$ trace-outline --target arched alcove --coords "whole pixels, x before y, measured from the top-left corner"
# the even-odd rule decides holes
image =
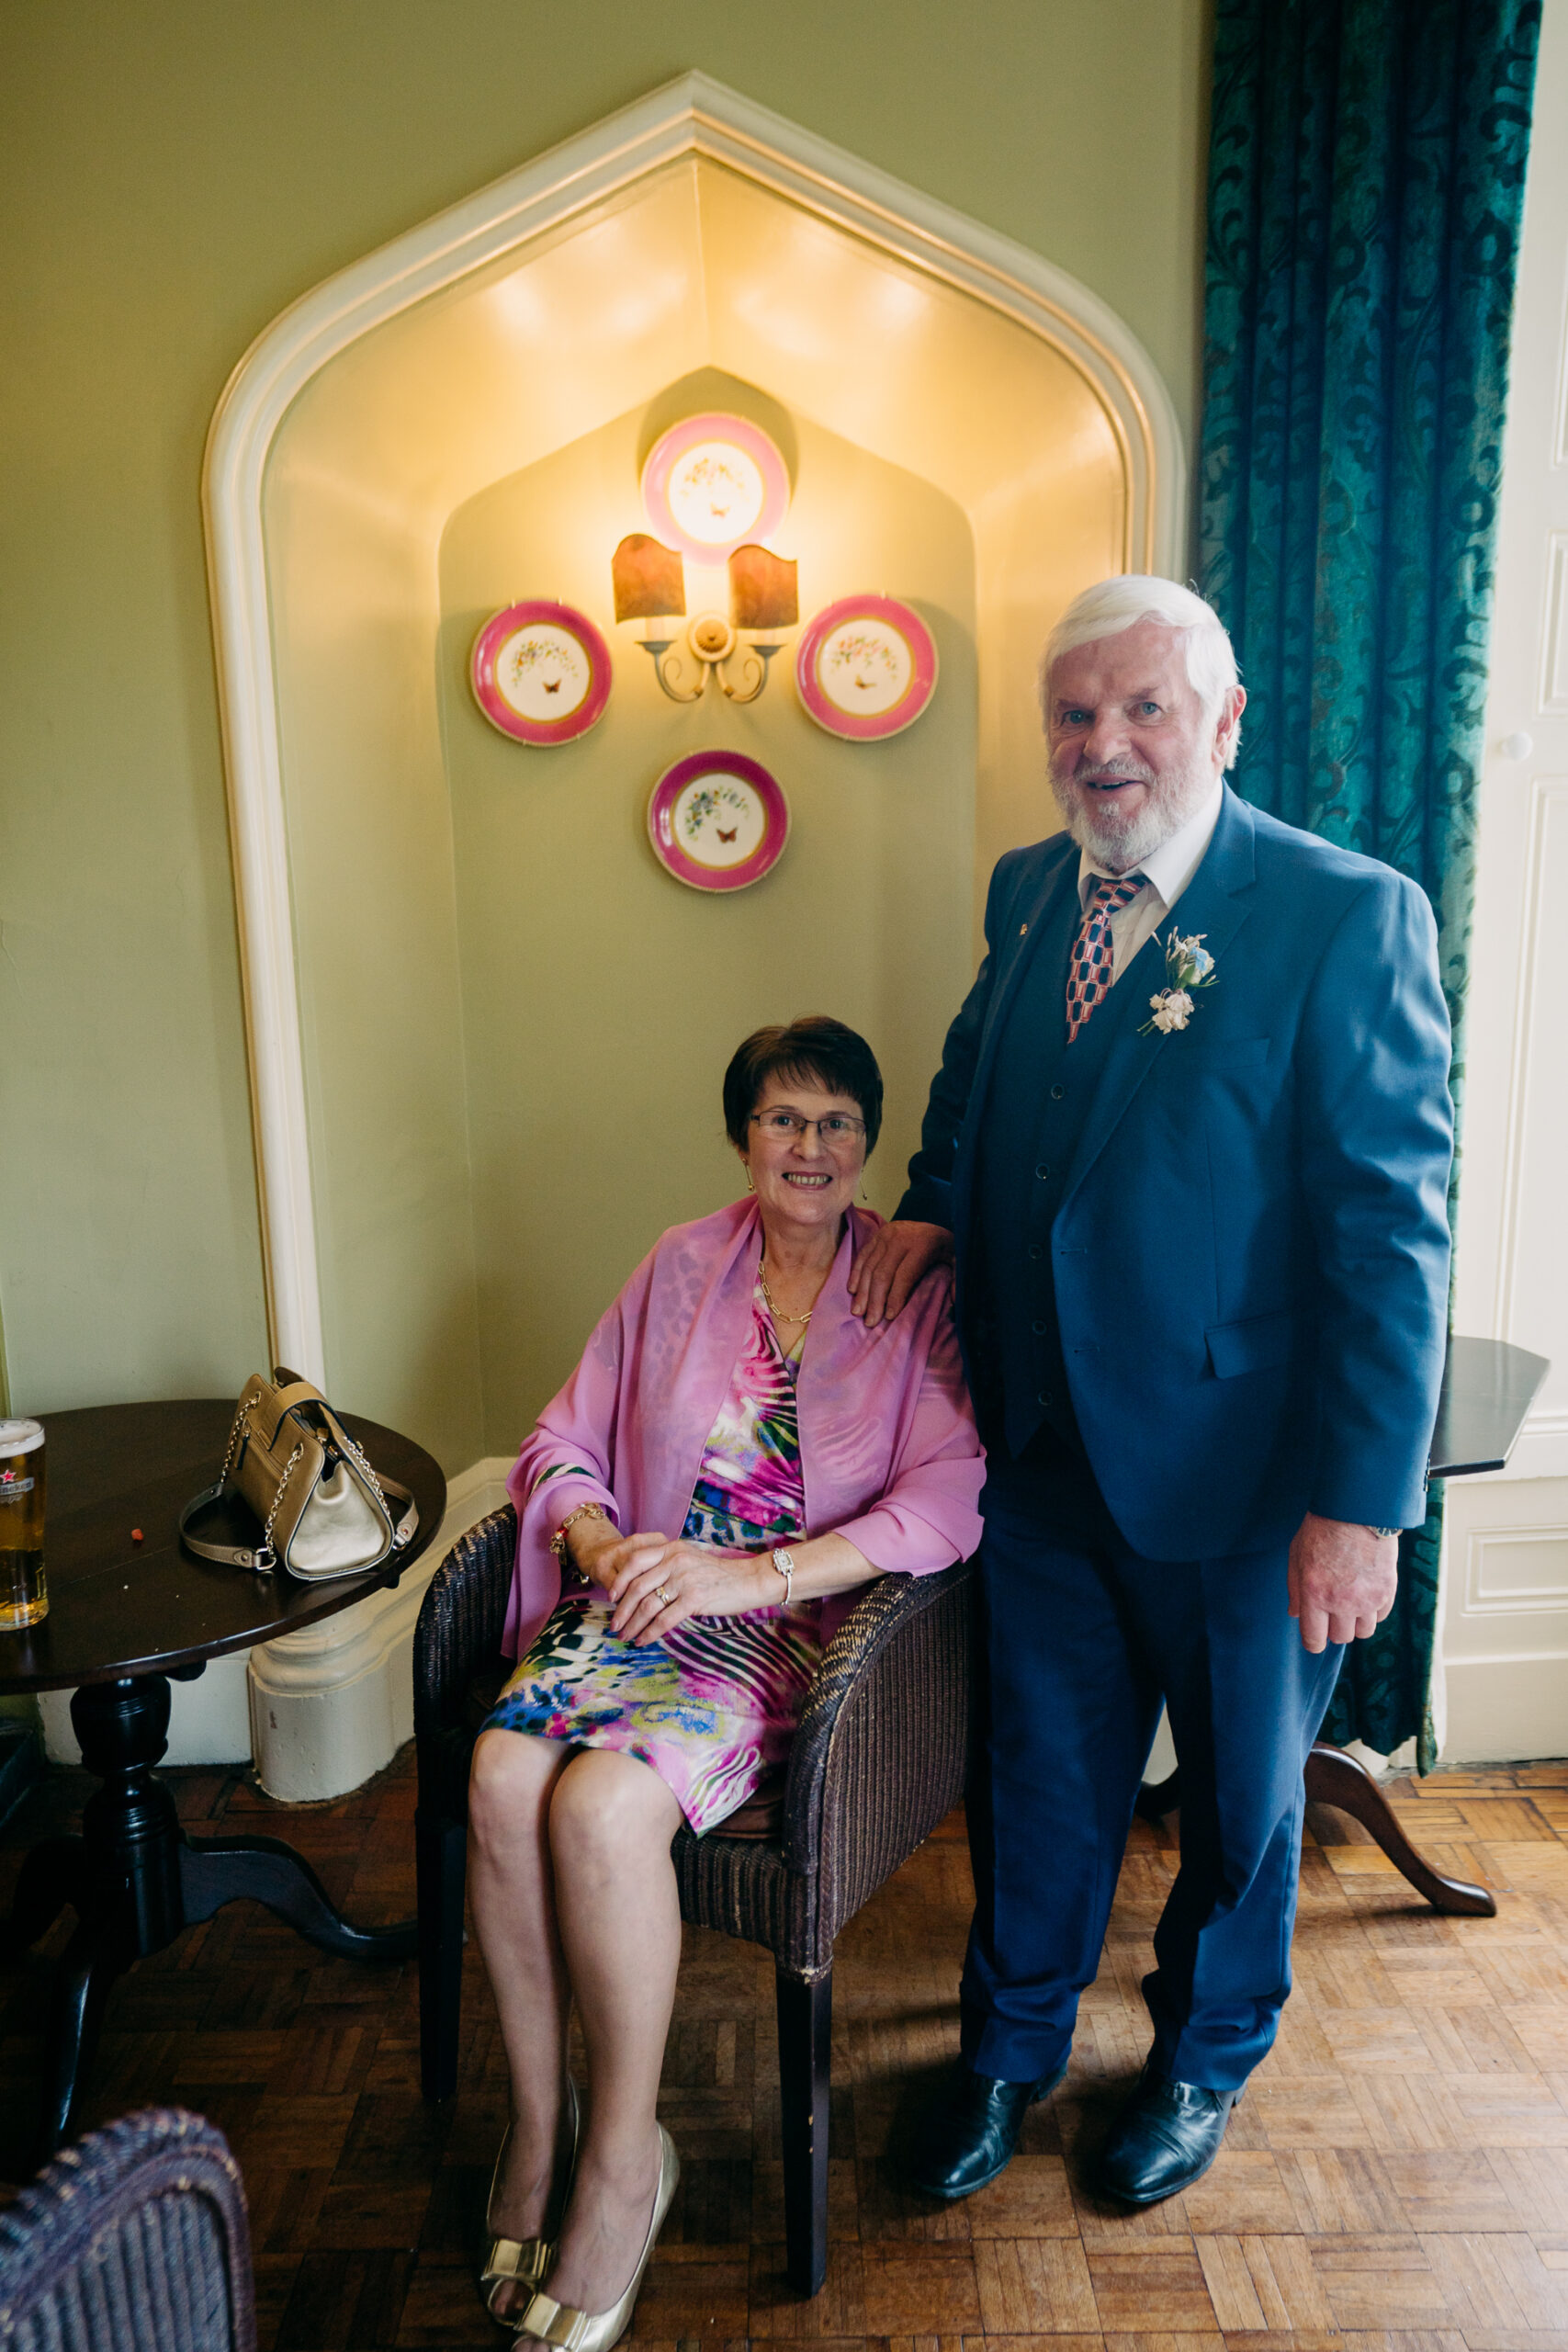
[[[1048,826],[1031,667],[1043,628],[1075,590],[1110,570],[1169,568],[1180,550],[1182,467],[1168,401],[1145,355],[1096,299],[1042,262],[694,74],[354,266],[280,319],[238,369],[213,425],[206,487],[275,1351],[351,1407],[412,1430],[457,1473],[509,1454],[614,1287],[662,1226],[731,1196],[716,1097],[724,1057],[756,1021],[830,1009],[868,1030],[888,1071],[891,1115],[870,1193],[891,1206],[943,1026],[972,972],[980,890],[997,854]],[[637,460],[650,418],[689,392],[691,408],[760,401],[786,414],[797,458],[794,502],[777,544],[799,559],[803,616],[849,591],[881,588],[913,600],[938,636],[943,674],[932,708],[904,736],[852,748],[812,728],[782,659],[761,702],[676,708],[610,616],[609,550],[641,522]],[[463,666],[476,623],[512,596],[558,594],[584,607],[613,640],[616,680],[607,718],[575,746],[534,752],[494,736],[468,698]],[[715,741],[762,757],[792,795],[795,827],[785,860],[761,885],[722,902],[682,890],[656,866],[641,830],[649,788],[670,760]],[[350,1620],[278,1672],[311,1698],[384,1659],[405,1600],[372,1643]]]

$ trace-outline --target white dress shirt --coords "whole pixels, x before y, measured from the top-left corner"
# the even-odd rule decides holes
[[[1157,849],[1139,862],[1146,884],[1111,917],[1112,986],[1178,902],[1202,860],[1220,814],[1224,786],[1222,778],[1196,813]],[[1086,911],[1097,880],[1111,877],[1086,849],[1080,851],[1078,890],[1081,905]]]

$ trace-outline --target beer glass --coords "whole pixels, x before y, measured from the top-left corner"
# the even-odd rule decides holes
[[[37,1419],[0,1418],[0,1631],[19,1630],[40,1621],[49,1611],[44,1555],[45,1497],[45,1431]]]

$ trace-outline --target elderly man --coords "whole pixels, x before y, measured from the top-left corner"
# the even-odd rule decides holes
[[[1186,2188],[1213,2163],[1241,2086],[1270,2046],[1288,1990],[1307,1757],[1348,1642],[1371,1634],[1395,1595],[1398,1529],[1424,1517],[1424,1471],[1443,1361],[1448,1267],[1449,1032],[1427,900],[1393,869],[1259,814],[1225,786],[1245,700],[1227,634],[1208,605],[1169,581],[1131,575],[1087,590],[1061,618],[1041,664],[1052,780],[1068,831],[1003,857],[988,891],[986,961],[948,1035],[904,1202],[856,1270],[856,1307],[872,1324],[895,1314],[931,1261],[956,1252],[961,1329],[989,1457],[981,1556],[987,1736],[968,1815],[976,1901],[961,1990],[961,2060],[953,2087],[924,2125],[912,2168],[919,2186],[948,2199],[975,2191],[1009,2163],[1026,2111],[1064,2073],[1081,1989],[1094,1979],[1134,1797],[1164,1700],[1182,1767],[1181,1858],[1143,1988],[1154,2028],[1148,2063],[1099,2161],[1100,2188],[1143,2206]]]

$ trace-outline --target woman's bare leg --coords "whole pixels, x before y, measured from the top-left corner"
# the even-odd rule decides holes
[[[548,1827],[551,1796],[573,1751],[559,1743],[500,1728],[485,1732],[475,1746],[470,1779],[468,1881],[475,1926],[495,2000],[509,2066],[512,2129],[506,2164],[491,2211],[496,2233],[521,2240],[543,2233],[561,2139],[570,1996],[558,1928]],[[496,2303],[502,2313],[531,2290],[514,2286],[500,2290]]]
[[[556,1782],[548,1812],[558,1929],[584,2035],[589,2075],[588,2116],[570,2205],[547,2290],[557,2301],[597,2313],[611,2307],[628,2284],[648,2227],[660,2166],[655,2107],[681,1953],[678,1890],[669,1848],[682,1817],[675,1797],[653,1770],[633,1757],[604,1750],[580,1750]]]

